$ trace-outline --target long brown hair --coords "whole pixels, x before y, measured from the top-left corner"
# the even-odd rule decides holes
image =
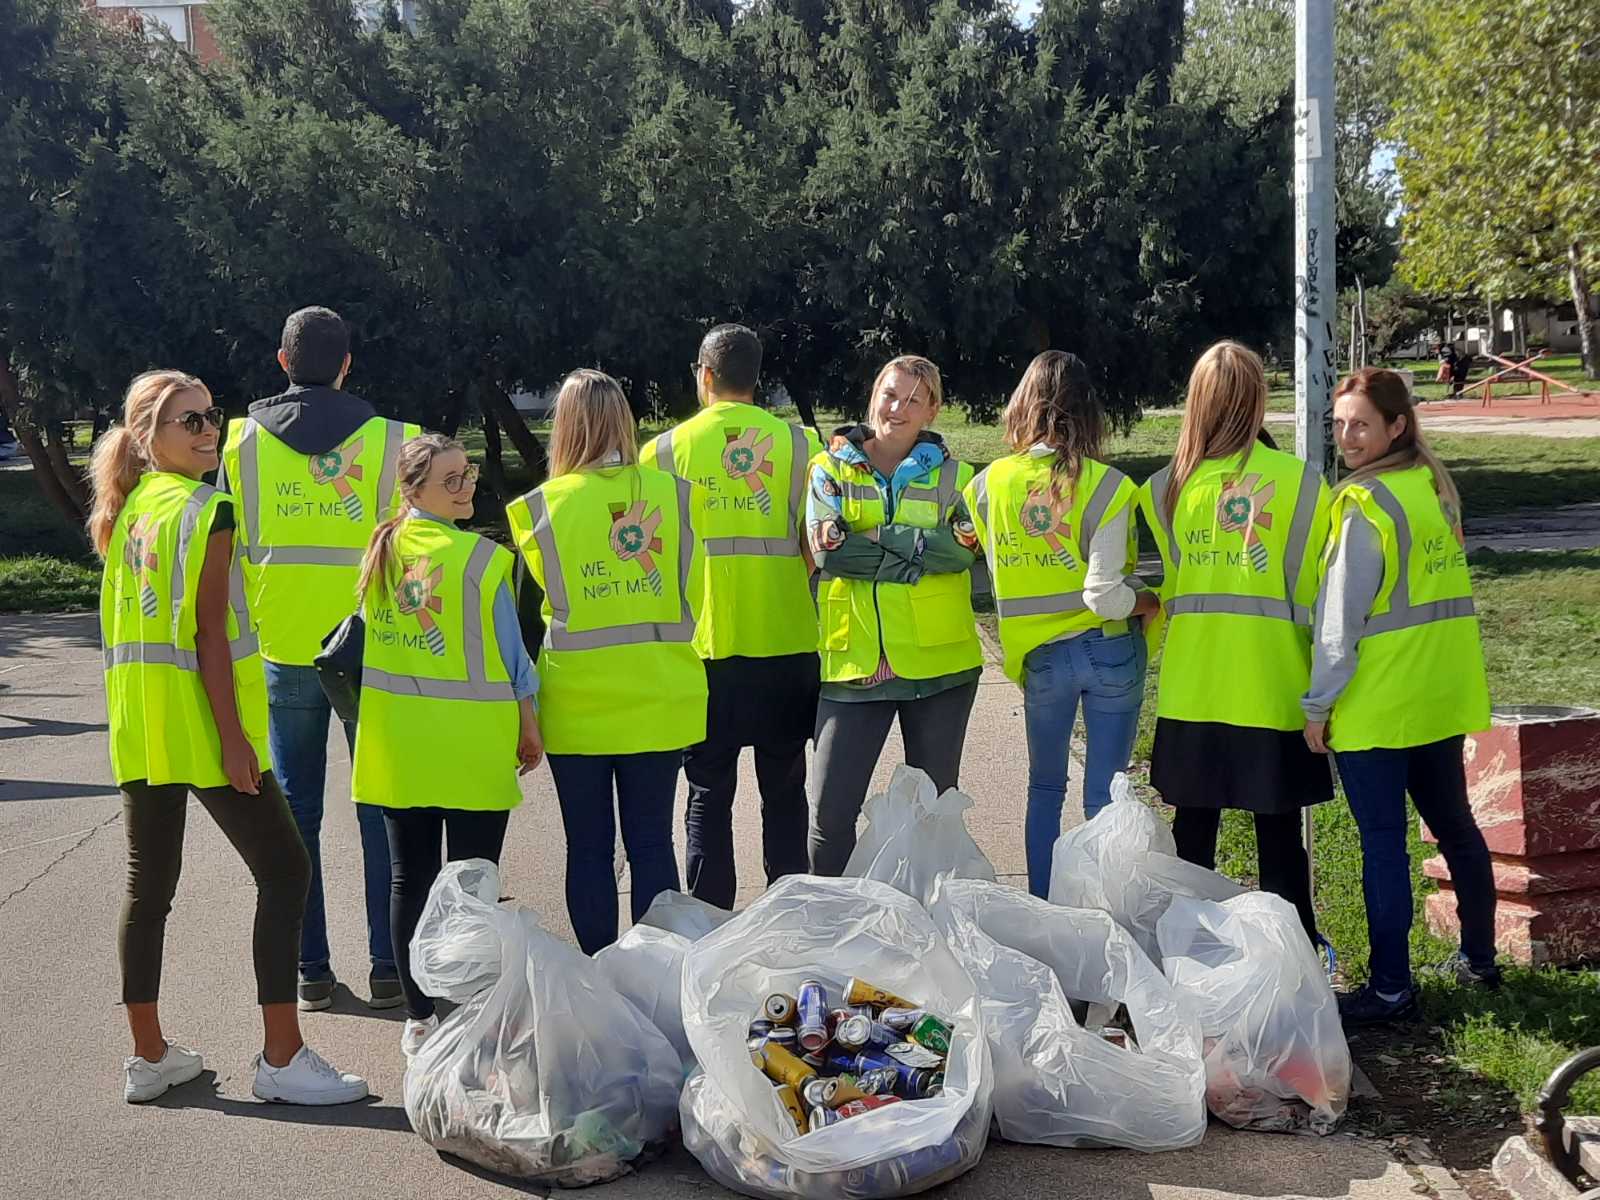
[[[1050,496],[1053,508],[1068,505],[1086,459],[1098,457],[1105,434],[1104,414],[1093,387],[1087,366],[1074,354],[1050,349],[1034,357],[1012,394],[1004,413],[1004,435],[1012,451],[1022,453],[1037,444],[1046,444],[1056,453],[1051,468]]]
[[[132,380],[124,396],[122,422],[102,435],[95,444],[91,460],[92,511],[87,523],[92,545],[104,557],[116,520],[143,474],[154,469],[153,444],[162,411],[169,398],[186,391],[197,390],[205,394],[208,408],[212,404],[211,392],[199,378],[177,370],[165,369],[142,373]]]
[[[400,525],[407,519],[408,509],[403,507],[375,527],[363,556],[356,594],[359,600],[371,594],[380,599],[390,594],[398,584],[402,572],[393,545]],[[435,460],[439,455],[453,451],[466,451],[460,442],[437,433],[426,433],[405,441],[397,457],[397,477],[402,498],[409,505],[425,483]],[[379,504],[388,504],[391,497],[379,497]]]
[[[1264,367],[1258,355],[1238,342],[1224,340],[1211,346],[1198,360],[1190,375],[1181,432],[1162,503],[1170,521],[1184,484],[1203,461],[1246,451],[1256,440],[1265,420],[1268,389]]]
[[[1369,367],[1358,370],[1341,381],[1334,393],[1334,399],[1347,395],[1363,396],[1389,423],[1403,416],[1406,426],[1395,438],[1384,456],[1358,469],[1339,482],[1341,487],[1366,480],[1388,471],[1403,469],[1419,464],[1427,466],[1433,475],[1435,489],[1453,522],[1463,519],[1459,492],[1448,470],[1429,445],[1417,417],[1410,393],[1401,377],[1393,371]]]
[[[593,369],[577,369],[563,380],[555,405],[550,444],[551,478],[603,463],[614,453],[621,455],[621,464],[630,465],[638,462],[637,424],[620,384],[606,373]]]

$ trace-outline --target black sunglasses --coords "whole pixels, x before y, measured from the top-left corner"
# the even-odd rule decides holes
[[[187,433],[193,436],[199,435],[207,424],[214,429],[221,430],[225,416],[223,408],[215,406],[205,410],[191,410],[177,417],[167,419],[163,424],[174,423],[182,425]]]

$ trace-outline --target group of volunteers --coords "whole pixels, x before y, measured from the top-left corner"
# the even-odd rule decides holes
[[[346,323],[325,307],[291,314],[277,356],[290,385],[227,427],[204,382],[174,370],[134,378],[120,423],[95,445],[92,536],[105,561],[101,611],[112,766],[122,795],[130,865],[118,947],[134,1053],[125,1060],[125,1098],[144,1102],[201,1072],[201,1057],[164,1036],[157,1008],[165,924],[179,873],[188,793],[194,793],[244,859],[258,887],[252,954],[265,1031],[253,1092],[266,1101],[331,1105],[365,1097],[366,1081],[331,1065],[302,1041],[298,1015],[334,1000],[320,855],[330,705],[314,665],[324,641],[356,611],[364,624],[358,720],[345,724],[363,858],[372,1008],[406,1006],[402,1048],[413,1054],[439,1022],[409,968],[409,945],[443,857],[499,860],[522,774],[548,759],[566,835],[566,901],[578,944],[592,954],[617,937],[616,836],[627,852],[633,919],[680,880],[671,829],[680,765],[688,782],[686,889],[727,908],[736,898],[732,820],[740,752],[754,747],[766,878],[845,870],[868,786],[896,718],[909,764],[954,787],[984,659],[972,607],[972,568],[981,558],[991,579],[1006,674],[1023,689],[1028,756],[1025,844],[1030,892],[1046,895],[1079,703],[1086,731],[1085,816],[1094,817],[1132,754],[1150,651],[1161,646],[1151,783],[1170,806],[1182,857],[1211,868],[1223,809],[1254,814],[1262,886],[1292,901],[1316,941],[1300,812],[1332,797],[1331,749],[1362,836],[1372,982],[1340,999],[1347,1022],[1387,1021],[1413,1012],[1406,794],[1439,839],[1460,899],[1460,979],[1496,986],[1490,859],[1465,797],[1463,736],[1488,725],[1488,697],[1453,481],[1427,445],[1400,376],[1365,368],[1338,385],[1334,426],[1350,473],[1336,490],[1264,433],[1267,381],[1258,356],[1232,341],[1211,347],[1192,370],[1177,453],[1142,488],[1100,458],[1107,425],[1085,364],[1061,350],[1039,354],[1017,384],[1003,417],[1010,454],[975,473],[933,429],[944,400],[938,367],[922,356],[892,358],[872,382],[865,421],[821,439],[755,404],[763,348],[748,327],[713,327],[692,364],[700,412],[642,447],[622,387],[596,369],[570,373],[555,403],[547,482],[506,505],[513,550],[458,525],[473,515],[477,474],[460,442],[384,417],[342,387],[352,363]],[[1140,513],[1163,563],[1158,589],[1135,578]],[[536,584],[540,621],[525,633],[519,591]]]

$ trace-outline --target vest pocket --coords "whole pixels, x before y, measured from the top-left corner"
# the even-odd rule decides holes
[[[843,595],[829,595],[823,598],[821,609],[823,625],[823,649],[830,651],[844,651],[849,648],[851,621],[851,599],[847,592]]]
[[[947,645],[966,641],[973,633],[973,619],[968,606],[962,603],[960,595],[941,582],[932,590],[926,579],[911,591],[909,597],[915,639],[918,646],[929,647]],[[969,586],[967,574],[951,577],[964,586]]]

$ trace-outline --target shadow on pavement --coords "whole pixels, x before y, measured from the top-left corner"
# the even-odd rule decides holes
[[[213,1111],[228,1116],[329,1127],[340,1127],[409,1132],[410,1126],[403,1108],[383,1106],[382,1097],[374,1095],[359,1103],[319,1107],[236,1100],[217,1094],[217,1073],[207,1068],[191,1083],[176,1087],[158,1099],[149,1103],[149,1107]]]
[[[109,726],[105,722],[93,723],[55,720],[0,713],[0,721],[16,722],[16,726],[0,727],[0,741],[34,737],[70,737],[82,734],[107,731]]]
[[[398,1024],[406,1019],[406,1012],[403,1005],[388,1009],[373,1009],[347,985],[342,981],[336,981],[331,1007],[323,1011],[326,1015],[363,1017]],[[441,1005],[440,1011],[441,1019],[445,1011]]]
[[[0,803],[14,801],[88,798],[119,795],[117,788],[103,784],[51,781],[26,781],[0,780]]]
[[[95,614],[11,614],[0,625],[0,661],[24,658],[50,658],[64,649],[81,649],[100,650],[98,619]]]

